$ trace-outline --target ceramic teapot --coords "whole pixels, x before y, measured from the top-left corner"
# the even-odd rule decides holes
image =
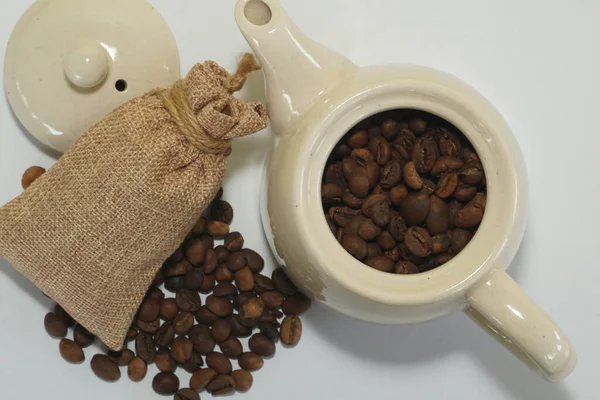
[[[364,320],[387,324],[401,324],[427,321],[454,311],[464,311],[476,322],[547,379],[557,381],[569,375],[576,365],[577,356],[568,339],[554,322],[519,287],[505,272],[516,254],[524,235],[528,196],[527,176],[522,154],[508,125],[497,111],[476,91],[458,79],[440,71],[412,65],[400,65],[359,68],[347,59],[310,39],[291,21],[277,0],[238,0],[235,13],[238,26],[263,66],[272,129],[277,137],[266,168],[261,204],[264,227],[272,249],[292,280],[308,295],[343,313]],[[412,275],[393,275],[367,267],[344,250],[329,229],[321,203],[322,176],[328,157],[340,139],[359,122],[377,113],[395,109],[417,109],[439,116],[456,126],[470,140],[481,159],[486,174],[488,193],[485,215],[478,231],[467,247],[449,262],[431,271]]]

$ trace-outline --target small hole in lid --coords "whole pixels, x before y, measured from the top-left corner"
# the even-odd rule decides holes
[[[120,92],[124,92],[126,91],[128,86],[126,81],[122,79],[120,79],[116,81],[115,85],[115,89]]]
[[[253,24],[258,26],[262,26],[267,24],[271,21],[272,17],[272,11],[268,4],[261,0],[252,0],[247,3],[244,9],[244,14],[248,21]]]

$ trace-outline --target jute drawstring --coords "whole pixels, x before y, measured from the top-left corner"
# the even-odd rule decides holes
[[[220,140],[213,137],[202,129],[190,105],[182,80],[178,80],[170,89],[160,89],[155,92],[161,99],[165,107],[184,136],[199,150],[206,153],[218,155],[229,155],[231,151],[230,140]],[[223,82],[223,86],[230,94],[239,91],[244,85],[247,79],[248,73],[262,69],[257,63],[255,58],[251,53],[246,53],[242,57],[238,64],[237,72]]]

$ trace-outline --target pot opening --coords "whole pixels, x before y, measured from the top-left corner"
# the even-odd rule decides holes
[[[396,109],[375,114],[358,123],[339,141],[329,156],[323,175],[321,198],[326,219],[332,233],[347,252],[367,266],[383,272],[397,274],[419,274],[436,269],[451,260],[467,246],[479,228],[485,209],[487,190],[485,171],[476,151],[464,134],[446,120],[427,112],[411,109]]]

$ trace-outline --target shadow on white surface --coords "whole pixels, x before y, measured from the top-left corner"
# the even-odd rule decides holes
[[[464,314],[458,313],[433,321],[417,325],[399,326],[386,326],[359,321],[331,310],[322,304],[315,304],[305,318],[313,328],[310,333],[322,336],[325,341],[345,352],[354,353],[357,358],[375,363],[408,364],[434,363],[453,353],[462,353],[468,356],[490,376],[501,390],[510,398],[517,400],[543,399],[548,400],[570,400],[575,399],[565,384],[547,382],[526,367],[515,357],[479,328]],[[522,250],[517,255],[509,272],[518,281]]]
[[[46,309],[50,310],[54,304],[52,300],[44,295],[37,287],[18,272],[5,260],[0,257],[0,279],[5,280],[12,281],[15,287],[18,287],[22,293],[26,293],[30,297],[34,299]]]
[[[33,137],[25,127],[21,123],[11,108],[10,110],[10,114],[14,122],[14,125],[18,127],[21,132],[21,134],[41,152],[57,160],[61,157],[61,153],[43,144]]]

